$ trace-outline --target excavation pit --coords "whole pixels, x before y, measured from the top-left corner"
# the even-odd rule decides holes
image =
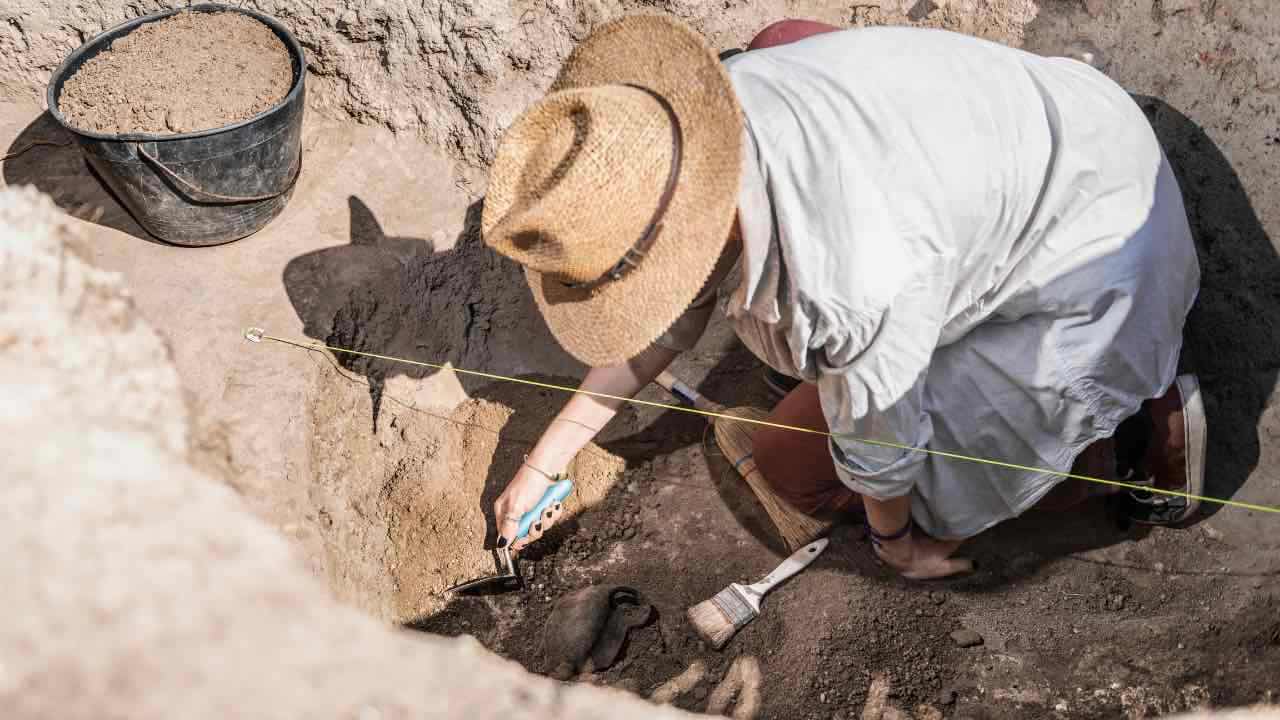
[[[58,389],[79,377],[77,403],[108,391],[110,348],[145,347],[156,357],[117,356],[147,371],[120,387],[158,388],[150,403],[101,404],[47,425],[148,430],[148,416],[182,419],[161,429],[166,465],[119,487],[165,489],[147,480],[201,474],[194,496],[237,519],[200,528],[201,565],[239,593],[225,596],[197,583],[173,604],[205,620],[147,671],[166,689],[182,683],[158,669],[193,669],[222,632],[242,644],[188,674],[208,682],[180,695],[194,717],[216,717],[210,698],[235,697],[274,669],[258,638],[320,674],[309,692],[270,694],[280,714],[362,716],[356,695],[388,717],[419,712],[434,698],[454,698],[457,717],[507,716],[525,694],[568,718],[600,710],[649,716],[647,702],[748,718],[919,717],[1141,717],[1264,701],[1280,669],[1275,633],[1277,535],[1267,517],[1224,509],[1196,528],[1149,532],[1120,532],[1100,513],[1019,519],[974,542],[980,573],[940,588],[908,586],[876,567],[857,527],[839,527],[821,561],[768,599],[763,613],[720,652],[705,649],[684,621],[684,610],[733,582],[758,578],[783,556],[766,516],[721,456],[702,418],[654,408],[630,407],[576,460],[570,518],[520,556],[525,590],[480,598],[451,598],[443,589],[493,571],[491,502],[567,395],[555,390],[456,374],[447,368],[471,369],[556,385],[573,385],[585,370],[559,350],[535,311],[519,270],[487,250],[476,235],[487,164],[500,130],[551,81],[556,67],[587,28],[632,6],[608,2],[518,10],[499,3],[342,3],[333,7],[269,1],[257,5],[288,27],[308,50],[308,119],[298,138],[305,164],[289,204],[270,225],[245,241],[198,251],[157,244],[86,169],[78,147],[50,145],[71,139],[37,104],[46,72],[82,41],[134,14],[127,4],[19,3],[0,45],[0,117],[5,185],[36,185],[72,217],[66,247],[128,286],[136,312],[77,330],[95,338],[148,322],[165,345],[103,344],[80,371],[42,374],[37,381]],[[669,7],[723,48],[739,47],[783,13],[843,24],[907,22],[950,27],[1048,53],[1087,36],[1151,118],[1183,183],[1205,271],[1204,296],[1188,331],[1188,360],[1206,378],[1211,426],[1211,493],[1277,504],[1280,421],[1274,393],[1279,356],[1276,170],[1267,158],[1266,45],[1280,26],[1242,0],[1152,13],[1150,3],[1125,0],[1090,15],[1091,3],[972,2],[882,3],[878,9],[814,3],[674,3]],[[495,661],[490,652],[540,676],[553,672],[538,640],[558,599],[588,585],[636,587],[658,611],[654,622],[633,629],[617,662],[560,690]],[[720,320],[673,371],[719,403],[761,406],[769,402],[755,362]],[[69,601],[39,635],[52,658],[126,668],[138,657],[97,653],[91,635],[128,648],[130,625],[112,625],[111,605]],[[125,570],[96,555],[78,593],[106,599]],[[307,349],[315,342],[437,365],[445,369]],[[139,581],[127,607],[145,607],[168,590]],[[45,696],[63,717],[92,716],[97,705],[73,713],[51,683]],[[79,564],[52,556],[32,577],[54,578]],[[155,717],[105,686],[98,691],[134,717]],[[305,347],[245,340],[250,325]],[[10,647],[0,644],[6,668],[29,668]],[[623,690],[625,696],[579,695],[592,685]],[[951,636],[963,629],[983,640],[962,648]],[[66,21],[61,29],[38,23],[37,11]],[[237,571],[261,546],[264,565]],[[31,370],[13,359],[10,378]],[[32,403],[43,414],[66,404]],[[651,387],[643,399],[670,399]]]

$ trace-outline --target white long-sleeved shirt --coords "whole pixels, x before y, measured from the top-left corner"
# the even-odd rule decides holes
[[[1178,188],[1145,116],[1124,90],[1088,65],[1064,58],[1046,58],[965,35],[912,27],[846,30],[732,57],[725,62],[747,121],[739,205],[744,250],[733,273],[719,288],[722,304],[740,338],[760,359],[781,372],[817,384],[830,431],[833,460],[843,482],[862,494],[881,499],[912,493],[915,520],[938,537],[967,537],[1027,509],[1059,480],[1058,476],[933,456],[920,448],[1066,472],[1079,452],[1172,383],[1184,319],[1198,290],[1199,271]],[[690,347],[705,326],[711,305],[698,302],[660,342],[672,348]],[[859,439],[885,441],[900,447],[866,444]]]

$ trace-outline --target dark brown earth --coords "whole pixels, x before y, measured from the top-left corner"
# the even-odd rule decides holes
[[[749,716],[753,708],[720,703],[731,667],[759,663],[759,683],[738,694],[764,718],[879,718],[877,689],[888,685],[887,703],[919,718],[1141,718],[1193,709],[1274,702],[1280,695],[1280,519],[1254,511],[1212,506],[1185,529],[1123,529],[1097,504],[1070,514],[1029,514],[972,540],[963,549],[980,564],[975,576],[941,585],[911,585],[876,567],[859,526],[837,528],[830,549],[815,565],[766,599],[764,612],[719,652],[704,647],[688,625],[683,611],[732,582],[756,580],[782,558],[765,516],[717,452],[700,419],[640,411],[625,415],[602,446],[631,459],[627,475],[607,502],[526,551],[521,564],[529,589],[508,595],[456,599],[444,610],[411,626],[448,635],[467,634],[535,672],[548,672],[539,637],[557,598],[592,583],[626,584],[644,591],[659,610],[658,621],[635,632],[622,660],[605,672],[583,678],[691,709]],[[1280,480],[1272,447],[1280,435],[1280,414],[1274,392],[1280,356],[1280,260],[1265,227],[1280,219],[1280,180],[1273,157],[1280,138],[1273,50],[1280,24],[1267,16],[1268,2],[1085,2],[1046,2],[1029,30],[1027,48],[1050,55],[1074,46],[1100,49],[1106,71],[1132,92],[1151,120],[1180,178],[1203,267],[1202,296],[1187,329],[1183,366],[1200,374],[1209,401],[1210,443],[1208,495],[1280,505]],[[756,363],[721,328],[676,370],[726,404],[765,404]],[[951,635],[962,629],[978,634],[983,642],[965,648]],[[549,412],[524,404],[516,412]]]
[[[231,12],[185,12],[141,26],[86,62],[65,84],[58,107],[72,126],[105,134],[145,133],[154,134],[182,133],[217,128],[247,119],[279,103],[290,91],[293,75],[292,61],[285,46],[269,27],[243,14]]]

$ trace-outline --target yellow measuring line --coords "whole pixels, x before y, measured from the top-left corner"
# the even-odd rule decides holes
[[[676,405],[584,390],[577,388],[484,372],[330,346],[318,341],[304,343],[269,335],[257,328],[248,328],[245,333],[246,339],[255,342],[269,340],[309,350],[323,350],[390,361],[479,377],[642,405],[714,418],[747,423],[834,438],[834,434],[830,432],[708,411]],[[1184,498],[1262,512],[1280,514],[1280,507],[1263,505],[1211,497],[1070,473],[924,448],[918,448],[892,442],[849,437],[852,441],[873,445],[929,454],[935,456],[1016,470],[1040,473],[1112,486]]]

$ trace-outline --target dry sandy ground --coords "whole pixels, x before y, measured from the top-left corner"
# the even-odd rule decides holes
[[[437,531],[484,534],[486,504],[563,397],[384,363],[331,364],[302,350],[246,344],[240,330],[253,323],[285,337],[311,337],[372,351],[508,374],[573,380],[582,371],[555,348],[529,307],[516,273],[478,247],[473,224],[483,178],[406,135],[311,114],[306,128],[307,170],[284,216],[253,238],[224,247],[195,250],[153,244],[85,171],[73,148],[40,146],[2,166],[6,183],[35,182],[71,211],[84,205],[103,211],[81,249],[95,264],[124,273],[142,311],[170,342],[195,416],[192,457],[292,540],[297,555],[346,602],[378,617],[445,634],[467,634],[534,671],[543,671],[538,633],[557,595],[591,582],[622,582],[644,590],[661,613],[658,622],[636,632],[622,664],[591,680],[670,700],[680,707],[774,718],[855,717],[880,701],[956,717],[1141,717],[1213,705],[1246,705],[1280,694],[1280,520],[1259,513],[1227,509],[1188,529],[1143,533],[1118,530],[1099,511],[1024,518],[977,540],[970,549],[983,568],[975,578],[937,588],[910,587],[876,571],[856,528],[843,529],[819,564],[769,600],[765,613],[721,653],[707,651],[687,632],[682,610],[729,583],[761,574],[778,560],[763,517],[721,460],[704,450],[704,425],[695,417],[640,409],[624,413],[595,449],[603,509],[569,524],[524,558],[532,589],[526,593],[443,604],[437,588],[481,570],[489,559],[476,543],[449,554]],[[1280,141],[1274,107],[1280,82],[1270,49],[1280,28],[1266,1],[1119,0],[1110,3],[1046,2],[1024,38],[1033,51],[1055,52],[1082,39],[1102,49],[1110,73],[1142,98],[1184,184],[1205,272],[1204,294],[1188,331],[1187,364],[1202,374],[1211,405],[1211,494],[1280,505],[1280,407],[1274,395],[1280,363],[1280,269],[1274,233],[1280,230],[1280,196],[1273,154]],[[720,325],[675,370],[718,400],[735,404],[765,401],[755,382],[759,367]],[[61,139],[35,106],[17,101],[0,106],[0,147],[18,148],[31,139]],[[472,467],[484,468],[483,489],[439,512],[433,504],[459,475],[480,486]],[[957,648],[948,635],[963,626],[984,636],[981,647]],[[466,515],[454,525],[432,526],[442,512]],[[630,468],[620,479],[609,471],[624,460]],[[483,141],[462,156],[483,159]]]

